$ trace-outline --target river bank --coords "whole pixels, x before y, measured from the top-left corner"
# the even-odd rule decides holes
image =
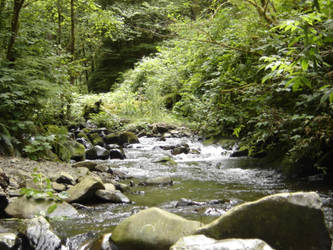
[[[305,191],[315,191],[319,193],[324,205],[323,209],[327,226],[332,235],[333,210],[332,191],[330,187],[300,182],[289,182],[280,174],[268,166],[264,169],[258,168],[256,159],[251,159],[246,157],[234,158],[230,157],[232,150],[223,148],[218,145],[204,145],[194,137],[165,137],[139,137],[139,143],[127,145],[124,149],[125,159],[114,159],[91,161],[86,162],[95,163],[95,167],[85,171],[85,175],[90,175],[102,179],[104,184],[113,181],[119,182],[118,187],[132,203],[96,202],[89,204],[75,205],[79,215],[62,220],[50,220],[56,233],[69,249],[77,249],[86,242],[112,230],[117,225],[126,218],[148,207],[158,207],[192,220],[208,223],[222,215],[237,205],[258,199],[268,195],[284,192]],[[1,157],[0,166],[10,178],[21,180],[23,186],[23,180],[31,179],[31,171],[35,168],[53,181],[53,174],[58,175],[62,172],[70,173],[74,179],[80,178],[72,164],[66,164],[50,162],[38,162],[20,158]],[[172,149],[177,145],[184,145],[188,145],[188,153],[172,154]],[[147,185],[147,179],[163,181],[154,185]],[[13,178],[15,172],[21,174],[21,177]],[[3,225],[9,222],[2,221]],[[16,224],[12,222],[8,224]]]

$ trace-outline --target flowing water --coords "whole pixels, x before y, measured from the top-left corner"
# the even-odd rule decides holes
[[[216,145],[205,146],[196,139],[186,138],[166,138],[165,142],[157,138],[150,138],[142,137],[139,144],[134,144],[124,150],[128,159],[122,160],[110,160],[104,162],[111,165],[113,170],[121,171],[132,178],[123,181],[127,183],[134,182],[135,186],[125,193],[133,202],[133,204],[102,204],[80,209],[80,217],[54,222],[53,225],[58,235],[67,240],[67,246],[72,249],[77,249],[83,242],[100,234],[111,231],[123,219],[147,207],[156,206],[190,219],[201,221],[205,223],[212,221],[232,207],[246,201],[252,201],[267,195],[282,192],[315,190],[320,194],[324,203],[324,210],[327,224],[332,236],[333,228],[333,208],[332,189],[299,182],[288,183],[280,174],[266,166],[266,168],[258,168],[260,162],[254,159],[242,158],[230,158],[231,150],[226,150]],[[148,177],[159,177],[162,176],[171,176],[174,185],[168,186],[142,186],[138,184]],[[160,147],[175,145],[185,143],[191,148],[191,153],[172,156],[170,150],[164,150]],[[170,155],[176,163],[162,163],[158,161]]]

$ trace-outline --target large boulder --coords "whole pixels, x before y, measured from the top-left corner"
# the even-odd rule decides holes
[[[120,249],[125,250],[167,250],[181,237],[191,234],[200,227],[200,222],[187,220],[181,217],[158,208],[149,208],[138,213],[122,221],[114,230],[111,238]]]
[[[37,199],[29,198],[29,199],[24,196],[17,198],[11,199],[8,206],[6,207],[5,212],[10,216],[18,218],[31,218],[43,214],[49,217],[70,217],[74,216],[78,214],[77,210],[69,204],[65,202],[56,202],[51,200],[41,199],[35,200]],[[51,207],[55,207],[56,208],[52,211]]]
[[[55,234],[51,231],[51,227],[47,220],[43,217],[40,216],[29,220],[26,222],[26,226],[25,235],[29,242],[31,249],[36,249],[40,250],[44,249],[53,250],[57,250],[61,248],[61,239]]]
[[[121,146],[122,146],[127,143],[131,144],[134,143],[138,143],[139,141],[137,137],[134,133],[130,132],[122,132],[124,133],[114,134],[109,134],[104,137],[104,142],[108,144],[117,144]]]
[[[220,240],[218,241],[214,239],[210,238],[203,235],[194,235],[188,236],[182,238],[175,243],[169,250],[245,250],[243,249],[250,250],[274,250],[268,245],[264,241],[257,239],[232,239]]]
[[[69,195],[66,199],[67,202],[79,202],[83,203],[89,201],[94,197],[97,190],[102,189],[106,189],[101,181],[101,180],[91,176],[85,176],[87,177],[83,177],[81,181],[77,184],[68,189],[66,192]]]
[[[255,238],[262,239],[274,248],[279,249],[291,249],[295,250],[310,249],[330,250],[331,246],[331,240],[327,229],[325,225],[324,216],[321,207],[321,201],[319,195],[314,192],[300,192],[296,193],[285,193],[268,196],[256,201],[243,204],[232,209],[218,219],[207,225],[197,230],[196,234],[202,234],[215,239],[240,238]]]
[[[103,160],[107,160],[109,157],[110,152],[106,149],[98,145],[93,147],[92,148],[87,150],[86,153],[86,158],[90,160],[94,160],[98,159]]]

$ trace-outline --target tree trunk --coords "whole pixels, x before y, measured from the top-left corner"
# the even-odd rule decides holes
[[[3,16],[3,11],[5,8],[6,4],[6,0],[0,0],[0,33],[2,30],[4,17]]]
[[[72,62],[74,62],[75,58],[75,0],[71,0],[71,4],[70,8],[71,12],[71,39],[70,48],[70,52],[72,56]],[[74,78],[73,72],[71,72],[70,77],[70,81],[72,85],[73,85],[75,81],[75,76]]]
[[[62,28],[61,23],[63,19],[62,12],[62,0],[57,0],[57,6],[58,22],[58,28],[57,41],[58,45],[61,45],[62,32]]]
[[[15,61],[15,59],[13,51],[14,46],[17,36],[19,28],[19,18],[20,12],[23,6],[25,0],[14,0],[14,4],[13,13],[11,24],[11,34],[8,45],[7,52],[7,59],[10,61]]]

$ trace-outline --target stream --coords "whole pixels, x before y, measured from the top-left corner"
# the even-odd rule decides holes
[[[247,201],[252,201],[267,195],[283,192],[304,191],[317,191],[323,199],[325,217],[331,236],[333,235],[333,188],[319,185],[314,182],[310,184],[304,181],[292,182],[288,181],[280,174],[266,166],[265,168],[258,168],[259,160],[244,157],[236,158],[230,158],[231,150],[226,150],[217,145],[206,146],[194,138],[167,138],[163,141],[159,138],[140,137],[140,143],[131,145],[125,149],[126,160],[108,160],[102,162],[110,165],[113,170],[121,171],[130,177],[120,181],[124,183],[134,183],[134,187],[125,193],[133,202],[129,204],[114,204],[110,203],[88,206],[80,209],[80,217],[52,222],[55,231],[66,243],[68,249],[77,249],[86,242],[104,233],[109,232],[122,220],[147,207],[156,206],[190,219],[196,220],[207,223],[215,219],[234,206]],[[161,186],[142,186],[138,184],[148,177],[160,177],[167,176],[172,177],[173,185]],[[189,145],[191,152],[186,154],[171,155],[170,150],[165,150],[160,147],[175,145],[185,143]],[[162,163],[157,161],[168,156],[172,157],[175,163]]]

